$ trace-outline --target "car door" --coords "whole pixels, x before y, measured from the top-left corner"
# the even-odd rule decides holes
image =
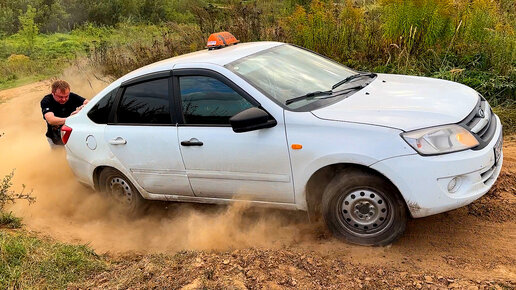
[[[257,201],[293,203],[294,197],[289,156],[287,146],[283,116],[277,116],[278,123],[275,127],[242,133],[234,133],[229,123],[229,118],[246,109],[253,107],[260,107],[260,104],[244,91],[222,75],[213,71],[201,69],[181,69],[174,71],[174,86],[178,112],[178,139],[188,177],[195,195],[201,197],[211,197],[229,199],[246,199]]]
[[[139,185],[148,192],[156,194],[171,194],[192,196],[193,192],[189,183],[182,160],[177,139],[177,127],[172,108],[174,103],[171,92],[172,81],[170,77],[170,72],[166,72],[136,79],[123,83],[115,104],[116,109],[112,114],[112,119],[105,129],[105,138],[110,147],[112,153],[134,178]]]

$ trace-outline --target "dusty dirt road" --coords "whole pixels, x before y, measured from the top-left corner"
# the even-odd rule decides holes
[[[39,235],[70,243],[87,243],[99,253],[105,253],[111,265],[111,269],[76,287],[144,288],[161,287],[196,289],[204,287],[227,288],[395,288],[479,288],[516,287],[516,136],[506,136],[504,148],[504,166],[501,178],[493,189],[481,199],[466,207],[446,213],[409,221],[404,237],[388,247],[361,247],[342,243],[332,238],[323,225],[308,224],[306,214],[263,209],[250,209],[243,206],[202,206],[181,204],[157,205],[150,215],[138,220],[128,220],[115,207],[97,194],[77,183],[67,165],[63,151],[51,152],[44,137],[45,126],[40,112],[39,101],[49,90],[50,82],[46,81],[0,92],[0,133],[6,133],[0,139],[0,177],[16,168],[14,183],[18,190],[24,184],[33,189],[37,202],[29,206],[22,201],[12,207],[13,213],[23,217],[27,229]],[[72,91],[90,98],[106,84],[83,75],[72,74],[65,77],[72,84]]]

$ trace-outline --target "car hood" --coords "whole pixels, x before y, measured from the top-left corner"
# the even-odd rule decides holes
[[[470,113],[478,102],[479,96],[476,91],[464,85],[453,82],[431,78],[384,74],[378,74],[377,78],[366,87],[345,99],[329,106],[312,111],[314,115],[322,119],[370,124],[395,128],[406,131],[439,125],[460,122]]]

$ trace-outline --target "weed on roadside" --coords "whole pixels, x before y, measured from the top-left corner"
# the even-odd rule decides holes
[[[13,215],[12,212],[1,212],[0,210],[0,228],[5,228],[14,229],[21,228],[22,224],[21,219],[22,221],[22,219]]]
[[[12,185],[13,185],[12,180],[14,176],[14,169],[11,173],[5,176],[4,177],[0,184],[0,212],[2,212],[7,204],[12,204],[19,200],[25,200],[29,202],[29,204],[35,202],[35,197],[32,196],[32,190],[28,192],[25,192],[25,186],[23,183],[21,192],[17,193],[11,189]]]

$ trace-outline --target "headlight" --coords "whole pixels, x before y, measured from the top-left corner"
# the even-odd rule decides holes
[[[418,152],[423,155],[431,155],[447,153],[459,151],[475,147],[479,144],[478,140],[466,129],[458,125],[447,125],[429,128],[428,128],[402,133],[401,135],[411,147],[412,147]]]

